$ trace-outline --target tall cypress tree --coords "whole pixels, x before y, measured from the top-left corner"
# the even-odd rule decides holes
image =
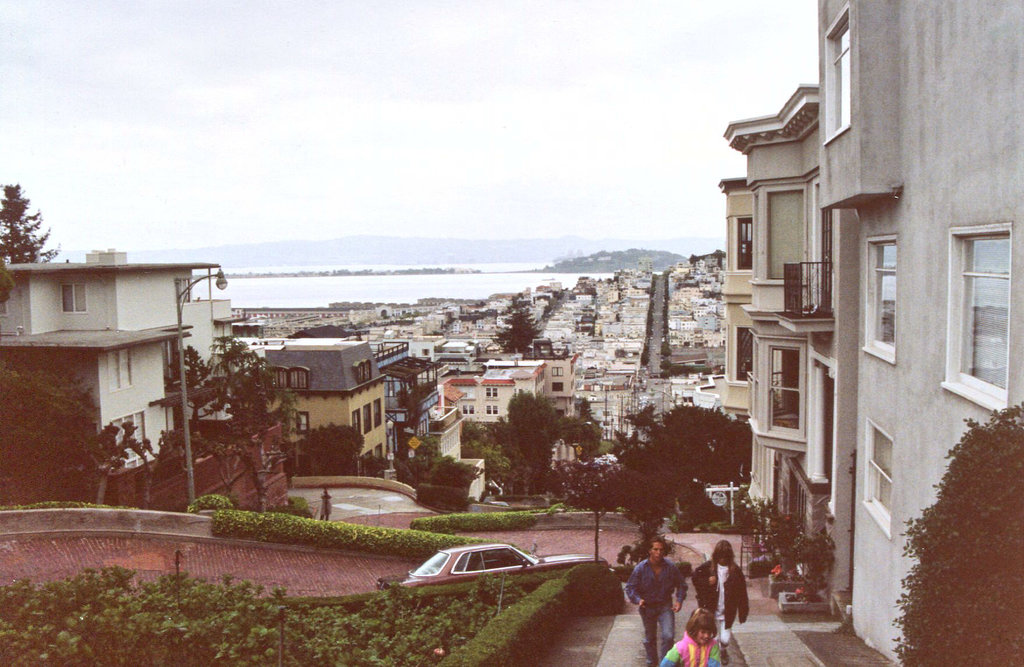
[[[505,352],[525,353],[529,347],[539,335],[540,331],[529,310],[529,303],[522,299],[516,299],[510,308],[505,327],[496,335],[496,340]]]
[[[50,230],[40,231],[43,221],[40,211],[32,215],[28,214],[30,200],[23,195],[20,185],[4,185],[4,197],[0,205],[0,259],[10,264],[25,263],[48,262],[58,254],[60,248],[48,250],[43,249],[50,236]]]

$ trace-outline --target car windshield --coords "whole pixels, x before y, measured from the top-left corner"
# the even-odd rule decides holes
[[[540,562],[540,559],[532,555],[525,553],[518,549],[513,548],[516,553],[520,555],[528,561],[533,565],[535,565]]]
[[[440,572],[450,555],[444,552],[438,552],[416,569],[410,572],[414,576],[430,576],[435,575]]]

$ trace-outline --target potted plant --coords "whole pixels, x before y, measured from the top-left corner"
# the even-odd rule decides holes
[[[784,612],[826,612],[830,609],[825,594],[828,587],[828,575],[834,562],[834,541],[824,532],[800,535],[794,544],[793,554],[798,563],[799,575],[802,579],[802,584],[790,590],[780,590],[778,597],[780,610]]]
[[[779,593],[778,602],[780,610],[784,613],[829,613],[830,605],[820,593],[812,592],[804,587],[799,587],[792,591]]]
[[[771,571],[769,575],[769,596],[773,599],[778,599],[781,592],[792,592],[804,586],[805,582],[804,577],[794,568],[785,570],[780,562]]]

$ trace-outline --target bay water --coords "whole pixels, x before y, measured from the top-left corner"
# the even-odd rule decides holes
[[[556,281],[565,289],[574,287],[580,275],[600,279],[612,277],[610,273],[575,273],[529,272],[544,268],[536,264],[500,264],[397,266],[393,265],[258,267],[225,267],[225,272],[230,276],[227,288],[214,297],[230,299],[233,307],[246,308],[296,308],[327,307],[330,303],[345,302],[390,303],[415,303],[422,298],[485,299],[495,293],[517,293],[528,287],[532,289]],[[411,268],[454,268],[463,271],[476,270],[480,273],[465,272],[437,274],[342,275],[335,276],[280,275],[302,271],[363,270],[399,270]],[[249,273],[270,274],[259,277],[245,277]]]

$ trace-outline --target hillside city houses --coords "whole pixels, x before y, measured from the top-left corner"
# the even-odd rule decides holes
[[[893,659],[897,602],[911,562],[903,556],[905,523],[928,506],[967,418],[984,421],[992,411],[1024,401],[1024,329],[1009,314],[1024,311],[1024,247],[1014,237],[1024,213],[1020,49],[1024,18],[1015,3],[939,0],[930,3],[818,0],[819,81],[779,91],[780,106],[765,101],[765,115],[727,123],[724,141],[746,158],[746,173],[721,175],[726,251],[667,267],[668,303],[652,303],[652,284],[658,274],[647,261],[613,275],[473,301],[435,298],[412,304],[340,304],[319,308],[233,308],[216,294],[216,263],[131,264],[123,251],[95,251],[81,263],[12,265],[16,286],[0,310],[0,348],[9,364],[61,366],[91,390],[98,425],[131,421],[152,441],[182,422],[178,385],[176,309],[180,307],[186,343],[208,359],[213,339],[233,332],[267,360],[279,385],[297,394],[297,436],[326,423],[353,426],[364,436],[364,453],[394,460],[403,434],[438,436],[442,453],[461,459],[460,432],[465,421],[494,422],[507,415],[508,401],[521,390],[549,397],[560,414],[575,416],[585,403],[606,440],[630,429],[626,416],[645,406],[698,405],[747,421],[752,429],[751,496],[771,499],[809,531],[826,531],[837,544],[831,586],[837,606],[852,609],[853,629],[868,644]],[[669,362],[684,371],[655,385],[642,361],[650,308],[665,308]],[[524,354],[505,354],[495,340],[517,298],[525,301],[542,334]],[[574,458],[572,447],[558,446],[556,459]],[[485,489],[479,479],[470,492],[478,498]]]

